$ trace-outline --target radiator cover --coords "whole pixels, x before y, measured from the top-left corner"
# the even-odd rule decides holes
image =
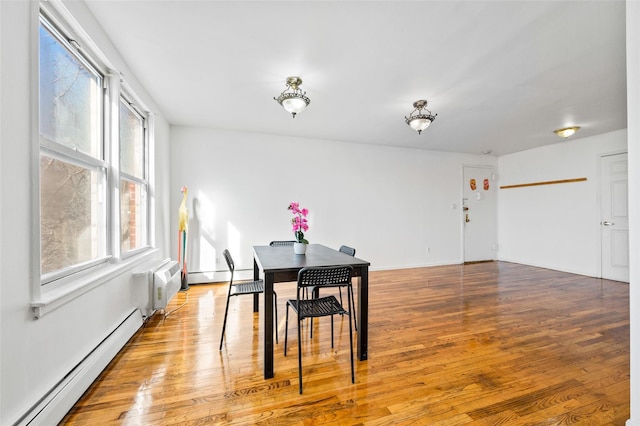
[[[179,263],[175,261],[168,260],[155,270],[152,275],[152,286],[153,310],[166,309],[166,306],[181,288],[181,269]]]

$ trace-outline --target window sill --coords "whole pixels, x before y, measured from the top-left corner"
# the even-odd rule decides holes
[[[39,296],[29,304],[33,312],[34,318],[38,319],[47,314],[70,302],[80,296],[108,282],[118,276],[144,264],[151,260],[159,251],[158,249],[151,249],[137,256],[132,257],[116,264],[108,264],[102,267],[97,270],[74,279],[63,285],[47,289],[47,286],[41,286]]]

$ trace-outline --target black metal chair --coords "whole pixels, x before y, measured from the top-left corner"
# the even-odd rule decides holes
[[[357,312],[355,306],[355,300],[353,292],[353,288],[351,285],[349,288],[351,299],[351,303],[348,307],[352,309],[354,322],[354,327],[357,332]],[[354,257],[356,252],[355,248],[350,247],[343,244],[339,249],[340,252],[347,254]],[[339,288],[340,304],[343,304],[342,294],[341,292],[341,288]],[[314,294],[317,294],[317,290],[313,288],[308,289]],[[311,328],[310,332],[312,337],[313,328]]]
[[[312,267],[302,268],[298,274],[296,299],[287,300],[284,355],[287,355],[288,326],[289,306],[297,314],[298,344],[299,388],[302,395],[302,366],[301,323],[306,318],[312,318],[327,316],[331,316],[331,344],[333,349],[334,341],[333,315],[349,315],[349,337],[351,364],[351,375],[352,383],[355,383],[355,379],[353,355],[353,333],[351,325],[351,312],[345,309],[334,295],[309,299],[303,297],[304,290],[312,287],[317,288],[336,288],[347,287],[347,296],[350,300],[351,277],[354,269],[350,266],[333,266],[329,267]]]
[[[269,245],[272,247],[281,246],[294,246],[292,245],[296,242],[292,240],[290,241],[271,241]]]
[[[223,255],[231,273],[229,284],[222,331],[219,350],[222,350],[223,340],[224,339],[230,299],[234,296],[248,295],[252,295],[264,293],[264,281],[262,280],[234,283],[233,281],[235,265],[229,251],[225,248]],[[277,322],[277,296],[274,290],[274,307],[275,319],[274,324],[276,343],[278,343]]]

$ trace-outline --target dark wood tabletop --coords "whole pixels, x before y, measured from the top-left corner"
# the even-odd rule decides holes
[[[276,273],[280,273],[295,272],[293,280],[297,280],[297,273],[300,269],[305,267],[328,266],[343,266],[350,265],[354,267],[354,274],[356,274],[356,270],[363,266],[370,266],[369,262],[349,255],[323,245],[317,244],[308,244],[306,255],[298,255],[294,254],[292,246],[253,246],[254,258],[258,265],[259,269],[265,272]],[[287,274],[287,279],[277,279],[273,282],[292,281]]]

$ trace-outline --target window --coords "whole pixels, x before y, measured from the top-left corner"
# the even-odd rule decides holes
[[[123,253],[143,247],[147,245],[147,197],[148,189],[146,160],[145,127],[145,120],[125,98],[121,97],[119,106],[120,152],[120,235],[121,250]]]
[[[149,190],[148,174],[146,116],[124,98],[118,77],[110,77],[102,70],[107,68],[93,58],[90,49],[82,48],[63,30],[59,20],[52,20],[42,11],[39,30],[39,121],[40,143],[40,259],[41,283],[46,284],[75,273],[132,254],[148,246]],[[109,105],[119,105],[119,114],[109,114],[113,109]],[[120,130],[115,134],[104,131],[116,126]]]
[[[70,44],[62,40],[55,28],[43,19],[40,26],[40,61],[39,84],[40,92],[39,115],[41,148],[40,161],[40,180],[41,274],[45,275],[95,261],[106,256],[106,224],[105,187],[107,170],[103,158],[102,124],[103,118],[103,76],[83,57],[72,52]]]

